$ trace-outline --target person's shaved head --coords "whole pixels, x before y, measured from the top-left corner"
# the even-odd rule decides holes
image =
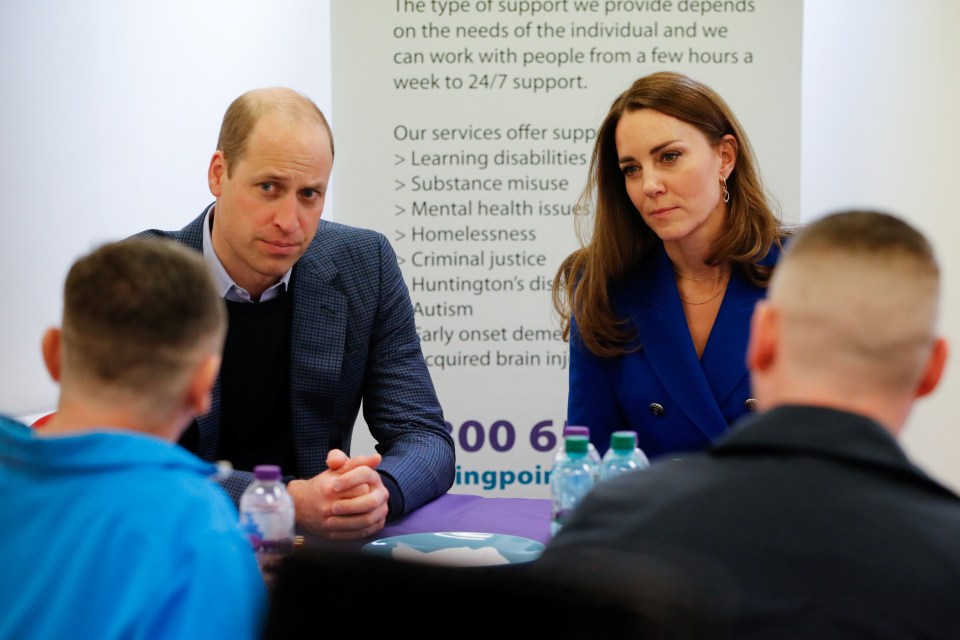
[[[768,297],[781,314],[784,357],[811,374],[844,377],[896,391],[914,387],[934,341],[939,299],[939,268],[931,246],[922,234],[900,219],[880,212],[856,211],[825,216],[807,227],[792,241],[784,260],[777,266]]]

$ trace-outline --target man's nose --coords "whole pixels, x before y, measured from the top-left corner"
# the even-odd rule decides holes
[[[296,194],[292,194],[282,199],[278,204],[277,208],[274,213],[274,222],[284,233],[289,233],[295,230],[299,224],[299,212],[300,204],[297,199]]]

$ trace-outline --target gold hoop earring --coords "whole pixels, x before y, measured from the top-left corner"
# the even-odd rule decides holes
[[[728,203],[730,199],[730,194],[727,188],[726,182],[725,178],[721,177],[720,179],[722,186],[722,196],[724,203]]]

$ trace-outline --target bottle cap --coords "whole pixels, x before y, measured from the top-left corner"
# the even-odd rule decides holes
[[[618,451],[631,451],[636,448],[637,440],[637,434],[633,431],[617,431],[611,434],[611,449]]]
[[[281,476],[281,470],[279,466],[275,465],[259,465],[254,467],[254,475],[257,480],[280,480]]]
[[[581,425],[566,425],[563,429],[563,436],[564,438],[569,435],[580,435],[585,436],[589,439],[590,432],[589,427]]]
[[[585,454],[588,449],[588,441],[587,437],[580,435],[571,435],[565,437],[565,451],[568,453],[578,453]]]

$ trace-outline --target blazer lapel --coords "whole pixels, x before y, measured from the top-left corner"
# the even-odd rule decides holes
[[[334,422],[338,404],[337,397],[345,346],[348,310],[347,299],[339,286],[340,282],[336,266],[308,251],[295,266],[292,281],[293,307],[293,324],[291,338],[291,419],[294,438],[299,442],[318,437],[320,433],[317,427],[328,426]]]
[[[727,422],[714,399],[714,394],[695,351],[672,274],[672,269],[662,246],[654,269],[644,270],[650,274],[644,277],[639,291],[638,322],[641,338],[649,363],[665,388],[693,424],[708,438],[714,439],[728,430]]]
[[[196,418],[198,430],[198,442],[197,455],[204,460],[215,460],[218,445],[221,399],[221,380],[218,374],[212,393],[211,409],[205,414]],[[202,253],[203,222],[208,211],[215,203],[210,203],[201,214],[185,227],[173,235],[177,240],[189,247]]]
[[[764,291],[752,286],[742,279],[735,276],[731,278],[721,306],[702,356],[700,364],[718,402],[722,404],[750,373],[746,365],[746,351],[749,338],[751,318],[756,302],[764,297]]]

